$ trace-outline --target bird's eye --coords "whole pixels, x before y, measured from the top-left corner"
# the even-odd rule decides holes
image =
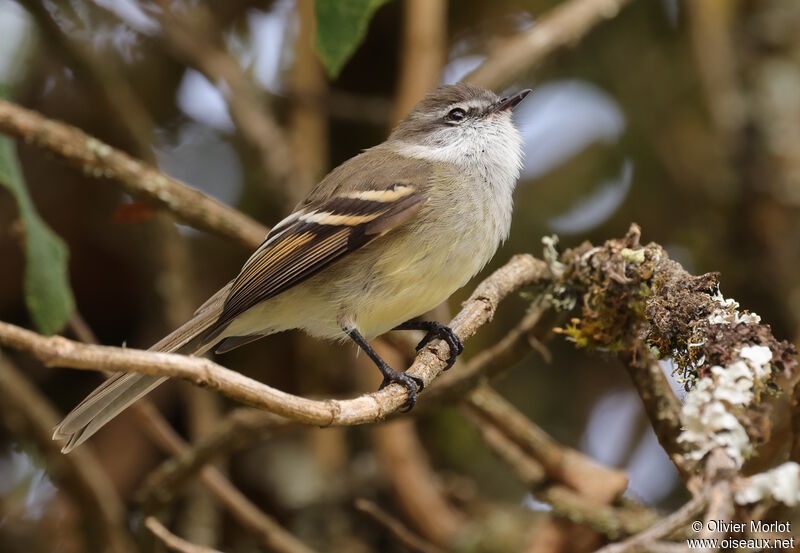
[[[449,122],[455,122],[457,123],[463,121],[466,117],[466,112],[461,108],[454,108],[448,112],[445,119]]]

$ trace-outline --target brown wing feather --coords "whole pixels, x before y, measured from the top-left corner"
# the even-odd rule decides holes
[[[417,213],[425,198],[418,188],[408,184],[398,184],[381,189],[371,189],[370,193],[347,192],[320,202],[289,217],[270,234],[265,242],[249,260],[233,283],[219,319],[207,336],[209,340],[220,333],[233,319],[255,305],[273,297],[318,273],[326,267],[403,223]]]

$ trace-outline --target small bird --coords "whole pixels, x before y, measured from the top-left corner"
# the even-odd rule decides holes
[[[512,196],[522,164],[521,136],[512,121],[511,110],[529,94],[528,89],[504,98],[480,87],[461,83],[439,87],[420,101],[382,144],[370,148],[331,171],[287,217],[275,225],[235,278],[203,304],[190,320],[153,346],[149,350],[201,355],[212,349],[221,354],[264,336],[290,329],[301,329],[313,336],[336,340],[352,339],[372,360],[384,376],[382,387],[395,382],[407,388],[406,409],[413,408],[423,380],[392,369],[371,347],[367,340],[391,330],[422,330],[427,332],[418,349],[438,336],[449,346],[448,369],[464,348],[455,333],[442,323],[415,320],[442,302],[482,269],[509,234],[512,214]],[[53,439],[66,440],[62,451],[67,454],[123,410],[167,379],[134,373],[118,373],[106,380],[67,415],[54,431]]]

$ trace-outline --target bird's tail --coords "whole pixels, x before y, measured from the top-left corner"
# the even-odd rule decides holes
[[[88,439],[103,426],[136,401],[165,381],[167,377],[158,377],[136,373],[116,373],[105,381],[72,410],[54,430],[53,440],[67,440],[62,449],[62,453],[67,453]],[[230,284],[214,295],[194,313],[193,318],[151,347],[149,351],[178,352],[194,355],[201,355],[210,349],[216,342],[205,340],[209,330],[213,328],[222,310]]]

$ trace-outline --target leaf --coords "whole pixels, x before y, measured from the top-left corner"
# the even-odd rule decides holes
[[[24,231],[25,241],[24,247],[26,262],[24,273],[24,291],[25,301],[32,320],[37,329],[44,334],[52,334],[62,329],[74,310],[74,300],[68,277],[68,251],[66,245],[46,224],[40,217],[35,208],[26,188],[13,141],[0,134],[0,186],[7,188],[16,201]]]
[[[370,20],[377,9],[388,0],[315,0],[315,10],[317,25],[315,45],[318,53],[331,78],[337,77],[344,65],[364,39]]]

